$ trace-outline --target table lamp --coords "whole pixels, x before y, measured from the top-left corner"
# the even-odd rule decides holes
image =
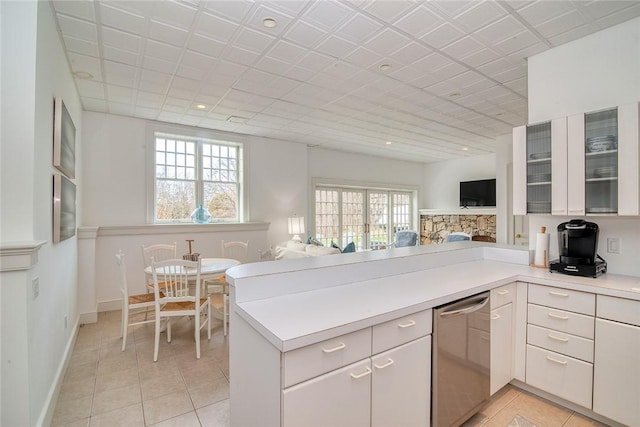
[[[289,217],[288,220],[288,232],[294,236],[290,239],[294,241],[301,242],[302,241],[300,235],[305,233],[304,217]]]

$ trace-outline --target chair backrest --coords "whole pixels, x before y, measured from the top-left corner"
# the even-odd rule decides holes
[[[395,242],[395,247],[399,247],[414,246],[417,244],[418,237],[418,233],[416,231],[406,230],[396,231]]]
[[[471,236],[469,234],[461,232],[453,232],[446,236],[445,242],[449,242],[460,241],[471,240]]]
[[[120,289],[122,293],[124,302],[128,302],[128,284],[126,274],[126,266],[125,257],[124,253],[120,250],[115,256],[116,263],[119,267],[120,281]]]
[[[249,241],[244,242],[240,241],[225,242],[223,239],[221,244],[222,252],[222,256],[225,258],[229,258],[237,260],[241,263],[247,263],[248,249]]]
[[[169,302],[192,301],[197,301],[200,297],[200,285],[201,261],[189,261],[181,259],[170,259],[157,262],[152,257],[151,262],[151,267],[153,279],[155,299],[161,304]],[[190,295],[189,289],[189,282],[195,283],[194,295]],[[160,283],[162,283],[162,290],[164,297],[160,298]]]
[[[142,248],[144,266],[145,268],[151,265],[151,260],[152,256],[156,262],[177,258],[177,246],[175,241],[173,244],[158,244],[147,246],[141,246]]]

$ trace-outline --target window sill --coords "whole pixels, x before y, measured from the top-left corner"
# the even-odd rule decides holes
[[[187,223],[152,224],[129,226],[106,226],[98,228],[98,236],[142,235],[173,234],[187,232],[208,232],[251,231],[267,231],[269,227],[270,223],[266,222],[247,222],[243,223],[211,223],[207,224]]]

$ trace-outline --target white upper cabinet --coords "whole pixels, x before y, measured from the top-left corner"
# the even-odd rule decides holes
[[[577,114],[567,118],[555,119],[549,122],[515,128],[513,132],[514,176],[513,210],[516,215],[531,213],[561,215],[640,215],[640,115],[638,102],[601,111]]]
[[[515,215],[523,215],[529,213],[547,214],[551,213],[560,214],[566,214],[566,198],[567,188],[566,184],[567,168],[567,128],[566,119],[562,118],[547,122],[515,128],[513,132],[514,178],[513,210]]]

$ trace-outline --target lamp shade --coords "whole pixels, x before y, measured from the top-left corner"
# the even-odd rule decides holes
[[[288,230],[289,234],[294,235],[292,240],[296,240],[300,241],[301,239],[299,235],[305,233],[304,217],[289,217],[288,220]]]

